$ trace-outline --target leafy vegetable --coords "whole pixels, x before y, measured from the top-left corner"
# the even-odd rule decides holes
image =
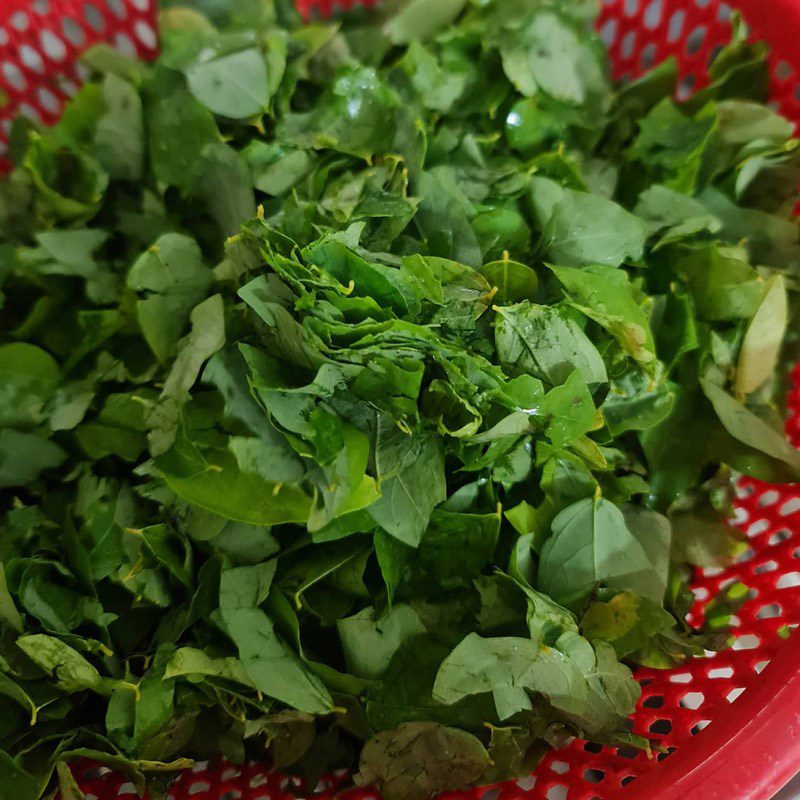
[[[264,758],[309,780],[340,767],[402,800],[509,778],[532,768],[545,750],[574,736],[645,746],[626,726],[640,691],[630,666],[665,668],[727,643],[731,616],[748,591],[737,584],[711,603],[702,631],[684,623],[687,565],[725,566],[744,545],[724,524],[732,469],[770,481],[800,479],[800,459],[775,424],[782,355],[793,344],[800,237],[794,217],[800,149],[791,126],[764,103],[767,52],[733,20],[733,40],[711,63],[709,85],[686,103],[672,100],[678,71],[670,61],[625,86],[614,86],[591,23],[593,3],[411,0],[304,28],[286,2],[217,0],[163,9],[160,59],[147,65],[100,46],[83,56],[90,77],[53,128],[19,122],[13,132],[14,172],[0,184],[0,762],[0,797],[81,797],[68,762],[88,757],[121,771],[143,793],[147,774],[186,768],[194,757]]]

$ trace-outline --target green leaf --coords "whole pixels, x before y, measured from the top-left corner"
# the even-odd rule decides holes
[[[489,756],[477,738],[461,730],[427,722],[401,724],[397,729],[377,734],[365,744],[360,761],[360,772],[354,777],[358,785],[377,784],[385,800],[424,800],[434,791],[440,789],[445,791],[474,784],[489,765]]]
[[[205,146],[198,165],[199,171],[191,187],[191,195],[198,200],[211,218],[215,220],[221,233],[227,235],[233,235],[256,211],[255,201],[248,168],[244,161],[234,149],[223,143],[214,143]]]
[[[605,366],[599,352],[567,309],[537,305],[526,302],[511,306],[496,309],[498,315],[495,327],[495,339],[500,362],[506,372],[512,375],[527,374],[540,379],[551,386],[562,385],[576,369],[590,385],[607,382],[607,375]]]
[[[541,91],[558,100],[576,105],[585,103],[589,94],[604,87],[599,59],[560,14],[538,9],[522,30],[505,32],[500,39],[500,50],[506,75],[519,92],[530,97]]]
[[[547,393],[538,408],[537,414],[546,420],[546,434],[555,447],[565,447],[570,445],[594,427],[597,416],[593,400],[585,381],[579,370],[574,370],[562,386],[556,386]]]
[[[441,702],[452,703],[474,694],[492,693],[501,718],[533,708],[527,691],[540,692],[555,708],[584,723],[593,716],[594,733],[599,732],[630,712],[639,694],[639,689],[629,670],[617,662],[612,648],[602,644],[595,649],[574,631],[560,635],[555,647],[546,647],[529,639],[510,637],[485,639],[473,633],[466,637],[444,661],[437,675],[433,695]]]
[[[796,473],[800,469],[800,454],[786,439],[782,431],[778,431],[749,410],[721,388],[706,379],[700,379],[700,386],[712,404],[717,415],[728,433],[742,443],[786,464]]]
[[[0,434],[0,487],[24,486],[37,479],[42,472],[58,467],[65,461],[67,454],[59,445],[34,433],[24,433],[11,429],[1,429]]]
[[[444,473],[444,457],[440,443],[431,433],[420,431],[410,434],[404,432],[393,423],[380,417],[378,425],[376,460],[381,489],[381,497],[369,507],[370,516],[388,533],[404,543],[413,547],[418,545],[427,527],[433,508],[446,499],[446,487]]]
[[[582,269],[551,267],[553,272],[564,287],[575,308],[600,325],[616,338],[625,352],[641,364],[651,366],[655,360],[655,347],[648,317],[637,301],[625,273],[620,270],[598,266],[590,266]]]
[[[337,623],[337,629],[341,640],[348,672],[358,677],[369,679],[378,679],[387,668],[394,654],[404,641],[426,631],[412,607],[404,604],[396,604],[383,618],[377,614],[374,608],[367,608],[355,615],[341,619]]]
[[[142,102],[138,91],[132,84],[112,73],[105,75],[103,83],[104,112],[97,122],[94,138],[93,154],[112,179],[133,181],[141,179],[143,173],[145,149],[143,109]]]
[[[390,40],[395,45],[427,40],[449,27],[459,15],[466,4],[466,0],[445,0],[441,2],[434,0],[411,0],[402,7],[400,11],[388,20],[384,29]]]
[[[4,696],[16,702],[19,706],[30,714],[31,726],[36,723],[38,711],[36,704],[33,700],[20,685],[6,675],[0,672],[0,695]]]
[[[0,427],[33,428],[44,420],[45,406],[53,395],[60,382],[60,373],[57,363],[48,353],[35,345],[20,342],[0,345],[0,382],[3,400],[0,412]]]
[[[747,262],[743,252],[737,248],[726,248],[715,245],[704,245],[685,249],[675,261],[674,269],[686,282],[694,298],[698,314],[701,318],[725,321],[749,320],[753,317],[764,297],[764,285],[757,272]]]
[[[378,265],[371,265],[342,244],[336,240],[327,241],[323,240],[304,250],[304,256],[308,262],[324,268],[344,286],[353,283],[353,295],[357,297],[372,297],[381,307],[390,306],[400,315],[406,313],[408,309],[405,299],[395,285]]]
[[[617,267],[626,262],[639,260],[643,254],[646,236],[646,227],[642,221],[611,201],[599,196],[567,189],[553,208],[545,232],[548,259],[559,266],[578,267],[594,264]]]
[[[431,514],[429,526],[420,543],[418,564],[430,577],[443,587],[453,586],[475,579],[492,560],[499,537],[501,518],[499,514],[476,514],[456,513],[437,509]]]
[[[312,500],[300,489],[294,485],[268,482],[256,475],[240,471],[232,454],[225,450],[216,450],[201,454],[192,444],[179,440],[170,451],[156,460],[156,465],[165,482],[177,495],[193,505],[214,513],[226,519],[256,525],[269,525],[287,522],[303,522],[307,520]]]
[[[36,779],[27,772],[4,750],[0,750],[0,788],[7,797],[13,797],[19,800],[37,800],[41,795],[41,789]]]
[[[199,157],[206,145],[216,143],[221,139],[212,114],[192,96],[182,75],[161,65],[146,85],[143,92],[149,158],[152,170],[159,181],[177,187],[185,192],[189,191],[195,179]]]
[[[532,299],[536,293],[538,285],[538,279],[534,270],[523,264],[507,259],[499,261],[494,261],[483,265],[479,271],[493,287],[497,288],[496,298],[500,304],[507,305]]]
[[[596,586],[603,584],[618,589],[652,589],[654,569],[641,544],[631,533],[620,510],[603,497],[580,500],[560,513],[553,522],[551,536],[543,546],[537,574],[539,588],[560,604],[573,609],[579,608]]]
[[[221,295],[215,295],[196,306],[192,311],[190,317],[192,327],[189,335],[180,344],[179,350],[167,377],[158,403],[153,406],[147,416],[147,422],[150,428],[149,439],[151,453],[155,456],[163,455],[174,443],[180,420],[181,409],[190,398],[190,390],[197,380],[205,362],[225,345],[224,309]]]
[[[23,621],[8,590],[3,564],[0,561],[0,620],[18,633],[22,633],[24,629]]]
[[[164,676],[165,680],[181,677],[194,681],[208,677],[236,683],[246,687],[256,689],[240,661],[234,658],[216,658],[208,655],[205,651],[190,647],[184,647],[177,650],[171,655],[167,664]]]
[[[233,119],[244,119],[265,113],[270,101],[270,91],[265,60],[259,49],[252,47],[237,52],[217,54],[212,51],[190,66],[185,72],[188,86],[194,97],[213,113]]]
[[[173,578],[188,588],[192,585],[192,568],[191,551],[174,531],[170,530],[165,524],[145,527],[141,532],[146,547],[160,565],[166,568]]]
[[[613,646],[618,658],[624,658],[647,645],[648,641],[655,635],[668,632],[676,625],[674,617],[656,604],[631,592],[620,592],[606,602],[596,601],[591,604],[582,618],[581,627],[583,634],[592,642],[604,641]]]
[[[311,713],[328,713],[332,707],[332,701],[326,688],[291,649],[278,637],[271,619],[258,607],[267,597],[276,562],[268,562],[264,565],[223,570],[220,586],[220,610],[226,631],[237,647],[242,665],[257,689],[299,710]]]
[[[723,515],[711,509],[699,509],[673,513],[671,519],[674,535],[672,545],[673,559],[702,568],[724,568],[729,566],[735,558],[747,549],[747,543],[731,526]]]
[[[184,330],[192,310],[199,301],[203,299],[211,283],[211,272],[203,262],[200,249],[190,237],[180,234],[170,233],[159,238],[152,247],[140,256],[132,266],[127,279],[128,287],[142,295],[136,304],[139,323],[143,334],[154,353],[161,361],[165,361],[174,354],[174,349]]]
[[[750,394],[762,388],[775,373],[788,321],[788,307],[786,290],[783,277],[778,275],[771,281],[762,301],[750,322],[742,344],[736,372],[735,391],[736,395],[743,396]]]
[[[374,533],[374,547],[379,567],[387,590],[388,599],[391,606],[396,591],[403,578],[406,567],[412,559],[414,550],[394,537],[379,529]]]
[[[426,239],[431,253],[476,268],[482,263],[483,258],[477,237],[470,223],[463,196],[446,172],[423,172],[419,179],[418,193],[423,197],[414,220],[422,236]]]
[[[152,664],[140,681],[134,709],[134,720],[132,740],[138,752],[148,758],[162,756],[161,747],[168,745],[171,738],[169,729],[175,714],[174,698],[175,694],[175,686],[173,681],[165,679],[165,667],[173,646],[168,645],[157,652]],[[166,731],[167,739],[163,742],[163,736]]]
[[[66,692],[74,692],[84,690],[90,690],[102,695],[109,695],[116,688],[135,690],[134,686],[126,682],[101,676],[97,669],[75,650],[56,638],[42,634],[33,634],[20,637],[17,641],[17,645],[31,660],[48,673],[52,674],[59,688]]]

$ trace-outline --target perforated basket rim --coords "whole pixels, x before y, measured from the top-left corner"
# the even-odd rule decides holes
[[[606,785],[598,786],[596,796],[609,800],[767,800],[800,769],[800,634],[781,644],[767,667],[736,702],[716,710],[717,715],[709,725],[653,769],[639,769],[632,784],[611,790]],[[784,61],[800,73],[800,0],[730,0],[726,3],[744,12],[756,36],[769,42]],[[646,3],[660,2],[671,10],[716,8],[721,0],[602,0],[601,23],[613,18],[628,37],[641,21],[639,7]],[[354,5],[372,5],[370,0],[297,0],[299,8],[308,16],[316,8],[324,14]],[[624,45],[613,51],[617,73],[635,74],[639,70],[638,51],[632,47],[632,55],[625,56]],[[30,0],[0,0],[0,24],[16,12],[29,12],[35,4]],[[506,786],[501,793],[502,800],[550,797],[544,789],[531,792]],[[780,100],[796,121],[800,123],[800,90],[791,95],[784,93]],[[46,0],[60,10],[81,6],[87,1],[101,7],[109,0]],[[477,789],[446,794],[447,800],[477,800],[485,790]],[[705,51],[685,57],[689,68],[695,67]],[[557,752],[546,760],[547,768],[555,769]],[[786,523],[800,529],[800,515]],[[800,393],[795,394],[795,408],[800,412]],[[347,797],[362,798],[368,793],[347,793]],[[576,800],[590,797],[583,787]],[[570,784],[570,774],[564,774],[560,783]],[[101,795],[100,800],[111,800],[111,783],[108,795]],[[591,761],[584,761],[579,768],[591,767]],[[800,424],[795,424],[795,433],[800,432]],[[800,497],[797,489],[791,496]]]

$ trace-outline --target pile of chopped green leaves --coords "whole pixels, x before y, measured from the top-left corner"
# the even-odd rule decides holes
[[[388,799],[421,800],[433,792],[516,776],[569,736],[645,746],[626,724],[640,691],[628,664],[667,668],[727,642],[726,620],[745,590],[736,585],[712,605],[702,631],[687,627],[689,565],[722,566],[744,547],[724,526],[731,469],[775,482],[800,478],[800,456],[785,442],[773,400],[783,389],[780,361],[800,259],[800,237],[792,214],[800,172],[800,152],[790,124],[767,106],[766,47],[748,42],[741,22],[710,67],[710,84],[685,103],[675,104],[676,66],[670,60],[626,86],[612,85],[603,48],[591,31],[592,1],[418,0],[334,22],[303,25],[282,0],[208,1],[162,11],[162,56],[150,66],[99,47],[83,59],[93,74],[53,129],[20,120],[12,131],[13,174],[0,185],[0,398],[0,796],[36,800],[58,782],[66,800],[82,797],[66,765],[87,756],[126,772],[136,785],[198,757],[258,758],[315,779],[332,768],[350,767],[357,783],[377,783]]]

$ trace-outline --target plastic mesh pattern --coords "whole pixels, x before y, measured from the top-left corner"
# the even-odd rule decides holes
[[[727,570],[703,570],[695,575],[693,621],[700,620],[705,602],[726,585],[738,579],[751,588],[750,599],[735,619],[737,636],[733,649],[709,658],[697,659],[672,671],[637,670],[643,693],[634,717],[634,731],[656,740],[665,750],[655,759],[625,748],[603,748],[577,740],[558,752],[549,753],[531,777],[491,789],[498,800],[612,800],[625,784],[653,769],[713,721],[723,722],[732,702],[759,682],[759,676],[774,657],[790,629],[800,624],[800,486],[774,487],[746,478],[739,483],[735,524],[748,536],[750,547]],[[82,76],[76,57],[90,44],[107,40],[125,52],[151,59],[156,53],[155,0],[0,0],[0,101],[0,156],[4,151],[11,119],[20,112],[49,123],[56,121],[66,100],[76,92]],[[687,96],[706,83],[708,62],[728,37],[732,5],[721,0],[603,0],[598,30],[608,48],[616,78],[633,78],[670,55],[675,56],[681,72],[680,95]],[[379,800],[374,790],[339,790],[346,776],[332,776],[317,787],[304,787],[299,781],[268,772],[261,764],[202,764],[179,776],[169,791],[169,800],[288,800],[299,795],[327,800]],[[800,5],[793,0],[737,0],[733,5],[744,9],[754,36],[770,41],[773,103],[789,118],[800,123]],[[122,777],[90,764],[80,764],[75,772],[89,800],[134,799],[135,788]],[[304,16],[323,16],[351,8],[359,0],[296,0]],[[794,444],[800,446],[800,367],[795,372],[787,431]],[[487,788],[443,795],[444,800],[480,800]]]
[[[85,76],[84,68],[78,63],[78,56],[88,47],[99,42],[109,42],[123,53],[149,59],[157,54],[157,40],[155,24],[156,0],[0,0],[0,159],[5,155],[12,121],[19,114],[50,124],[57,121],[67,100],[75,94]]]

